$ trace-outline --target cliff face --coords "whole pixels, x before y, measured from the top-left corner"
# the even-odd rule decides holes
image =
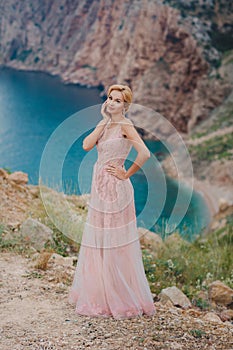
[[[10,0],[6,2],[0,1],[0,28],[1,32],[0,55],[0,65],[23,69],[40,70],[60,75],[65,82],[72,82],[90,86],[102,85],[105,89],[112,83],[129,83],[134,93],[134,102],[152,108],[161,113],[172,122],[178,130],[186,132],[200,121],[205,119],[213,108],[219,105],[230,92],[233,84],[227,75],[221,75],[219,71],[222,53],[226,49],[230,49],[233,45],[230,39],[232,16],[231,6],[227,0],[171,1],[150,0],[140,1],[82,0],[63,0],[49,1]],[[220,46],[221,35],[227,39],[225,45]],[[224,11],[220,11],[223,3]]]

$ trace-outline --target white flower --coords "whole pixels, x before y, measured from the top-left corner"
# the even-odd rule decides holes
[[[174,264],[172,260],[170,259],[167,260],[168,266],[171,270],[172,269],[174,268]]]

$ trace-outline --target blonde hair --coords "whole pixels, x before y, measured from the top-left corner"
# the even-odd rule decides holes
[[[114,90],[120,91],[122,93],[124,101],[125,109],[125,111],[128,111],[130,105],[132,101],[133,96],[131,88],[128,86],[127,85],[115,84],[116,85],[112,85],[108,88],[107,95],[109,98],[110,93]]]

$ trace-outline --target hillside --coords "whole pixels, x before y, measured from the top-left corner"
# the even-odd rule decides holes
[[[233,207],[216,217],[218,230],[213,229],[207,237],[202,236],[190,245],[175,234],[166,238],[164,242],[155,233],[147,234],[141,241],[144,266],[154,299],[156,314],[151,318],[144,317],[127,320],[101,319],[77,315],[74,306],[68,303],[68,291],[74,275],[79,247],[76,242],[72,242],[54,227],[44,208],[40,198],[38,186],[28,185],[26,173],[8,173],[0,168],[0,194],[1,200],[0,223],[0,257],[1,316],[0,326],[1,332],[1,350],[16,349],[20,350],[45,348],[57,350],[85,349],[89,347],[95,349],[151,348],[160,350],[173,349],[187,350],[190,345],[195,349],[209,349],[228,350],[233,342],[233,312],[232,308],[233,280],[231,275],[232,259],[232,217]],[[70,206],[74,208],[80,216],[86,214],[84,197],[67,196]],[[169,298],[163,297],[158,293],[165,293],[165,288],[176,285],[180,294]],[[60,207],[63,196],[51,191],[55,201],[55,208]]]
[[[221,0],[178,1],[173,0],[117,1],[61,1],[28,1],[10,0],[0,3],[0,28],[1,32],[0,55],[0,65],[13,67],[19,69],[43,71],[61,76],[64,82],[72,82],[90,86],[100,86],[104,91],[109,85],[117,82],[130,84],[135,93],[134,102],[154,109],[173,122],[178,130],[184,132],[190,131],[192,127],[208,117],[210,112],[222,103],[232,90],[233,82],[221,69],[223,55],[233,48],[232,37],[232,2]],[[147,115],[141,115],[142,128]],[[231,63],[229,69],[233,68]]]
[[[40,186],[28,185],[28,175],[19,171],[14,173],[0,167],[0,270],[1,306],[0,337],[2,350],[51,349],[131,349],[186,350],[190,349],[227,350],[233,347],[233,277],[232,273],[233,211],[232,175],[233,161],[233,2],[226,0],[149,0],[142,1],[62,0],[12,0],[0,1],[0,67],[11,67],[17,69],[41,71],[60,76],[63,82],[99,87],[102,97],[109,85],[116,83],[130,84],[134,93],[134,103],[147,107],[130,118],[144,129],[147,137],[158,126],[146,108],[152,108],[172,122],[182,136],[191,156],[194,169],[195,188],[202,192],[216,214],[209,228],[192,243],[185,241],[176,233],[162,239],[159,235],[148,231],[141,240],[144,267],[154,299],[157,313],[152,319],[145,317],[127,320],[97,319],[75,315],[74,306],[67,304],[68,289],[73,279],[79,246],[75,237],[79,238],[82,232],[77,222],[84,224],[87,212],[87,197],[65,196],[50,189],[46,190],[47,199],[55,216],[62,222],[67,215],[63,205],[65,199],[78,218],[76,222],[70,221],[65,233],[54,225],[44,206],[40,194]],[[159,131],[165,141],[171,129],[166,123],[161,123]],[[173,176],[172,168],[169,157],[163,163],[169,175]],[[164,291],[171,286],[177,288],[174,295],[167,297]],[[65,235],[70,229],[72,234]],[[146,232],[139,228],[140,233]]]

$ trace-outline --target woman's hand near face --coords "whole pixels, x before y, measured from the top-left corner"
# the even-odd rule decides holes
[[[102,105],[101,109],[101,113],[103,117],[104,121],[108,122],[111,118],[111,114],[110,113],[106,111],[107,103],[107,101],[105,101]]]

